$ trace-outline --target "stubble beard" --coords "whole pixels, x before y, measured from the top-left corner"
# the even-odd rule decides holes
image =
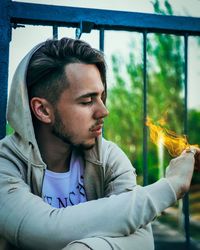
[[[72,147],[74,147],[80,150],[89,150],[93,148],[95,144],[76,143],[72,135],[69,134],[64,132],[66,130],[61,118],[61,117],[58,111],[56,109],[54,113],[55,119],[54,124],[52,126],[52,133],[63,142],[66,144],[67,144]]]

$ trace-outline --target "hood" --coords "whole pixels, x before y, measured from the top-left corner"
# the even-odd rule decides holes
[[[41,47],[45,43],[40,43],[31,50],[22,60],[18,66],[15,72],[12,82],[9,94],[7,109],[7,120],[12,128],[13,128],[15,132],[15,136],[11,137],[15,146],[16,150],[33,164],[36,165],[44,165],[39,150],[35,136],[31,113],[29,105],[28,93],[26,81],[26,75],[29,62],[31,58],[35,51]],[[86,160],[97,163],[100,163],[100,149],[99,145],[101,144],[101,138],[97,139],[95,147],[91,150],[86,151]]]
[[[24,140],[31,142],[34,146],[35,142],[35,137],[29,105],[28,93],[26,83],[26,74],[28,65],[31,58],[35,51],[43,45],[43,42],[32,49],[22,60],[18,66],[15,72],[10,89],[7,110],[7,119],[9,123],[16,133],[21,136]]]
[[[45,43],[40,43],[31,50],[22,60],[19,64],[17,68],[13,77],[10,89],[9,94],[7,109],[7,120],[12,128],[13,128],[15,132],[15,136],[12,137],[14,146],[16,147],[16,150],[32,163],[36,165],[44,165],[44,164],[41,158],[35,136],[29,104],[28,93],[26,83],[26,75],[29,62],[31,58],[35,51],[41,47]]]

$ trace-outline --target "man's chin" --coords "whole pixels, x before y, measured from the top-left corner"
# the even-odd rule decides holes
[[[96,138],[92,138],[94,139],[91,139],[80,144],[80,145],[83,150],[89,150],[93,148],[95,146],[96,142]]]
[[[95,145],[95,143],[91,144],[83,144],[77,145],[77,149],[78,148],[82,150],[88,150],[92,149]]]

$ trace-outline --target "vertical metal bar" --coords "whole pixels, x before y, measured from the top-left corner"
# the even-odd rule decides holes
[[[99,31],[99,49],[102,51],[104,51],[104,30],[102,27]]]
[[[184,37],[184,90],[185,94],[184,99],[184,132],[187,136],[188,130],[188,113],[187,115],[188,111],[188,34],[185,34]]]
[[[8,73],[9,53],[9,45],[11,38],[11,27],[9,13],[10,1],[6,0],[1,0],[0,17],[0,112],[1,110],[0,118],[0,139],[2,139],[6,134],[6,110],[7,100],[8,80]]]
[[[184,102],[184,132],[186,136],[188,133],[188,34],[185,34],[184,37],[184,77],[185,75],[184,84],[184,89],[185,93]],[[190,248],[190,229],[189,210],[189,195],[188,193],[184,196],[183,201],[183,205],[184,223],[185,237],[186,243],[185,241],[186,247],[186,249],[189,250]]]
[[[58,26],[57,25],[53,25],[53,39],[58,39]]]
[[[100,28],[99,33],[99,50],[103,52],[104,52],[104,29],[102,28]],[[104,136],[104,126],[103,129],[102,133]],[[106,93],[107,91],[107,86],[105,89]]]
[[[148,174],[147,157],[147,128],[146,124],[147,112],[147,33],[145,30],[143,33],[143,184],[144,186],[148,184]]]

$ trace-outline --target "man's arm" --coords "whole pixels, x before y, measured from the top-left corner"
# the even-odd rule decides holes
[[[119,149],[117,145],[108,142],[104,140],[104,150],[103,155],[108,157],[103,157],[104,163],[106,167],[106,191],[107,191],[105,195],[108,196],[121,193],[131,189],[136,185],[136,178],[135,170],[132,166],[126,155]],[[147,225],[147,226],[137,229],[134,233],[127,236],[121,237],[109,237],[93,238],[85,239],[82,241],[74,242],[69,246],[69,250],[74,249],[74,247],[84,247],[88,246],[87,250],[88,249],[93,249],[97,250],[106,249],[123,249],[125,250],[154,249],[154,243],[153,236],[150,224]],[[173,185],[173,189],[177,191],[181,192],[180,188],[176,188],[181,186],[180,185],[178,176],[176,174],[177,169],[172,167],[167,169],[167,173],[169,185]],[[187,165],[188,157],[180,157],[171,161],[170,165],[176,165],[177,160],[179,165],[182,162],[181,166]],[[188,187],[190,182],[191,176],[186,180]],[[151,186],[147,186],[148,190],[151,189]],[[171,183],[171,178],[175,179]],[[182,195],[177,193],[178,197]],[[143,212],[146,213],[144,207]],[[137,216],[137,211],[135,211],[135,212]],[[192,171],[189,173],[192,174]],[[163,193],[160,194],[163,195]]]
[[[56,209],[43,202],[41,198],[31,193],[30,188],[22,179],[20,173],[15,165],[5,159],[1,158],[0,175],[0,234],[15,245],[23,249],[46,249],[53,250],[60,249],[67,245],[71,241],[79,239],[98,236],[107,237],[118,237],[134,233],[137,229],[146,225],[151,221],[163,210],[171,205],[177,200],[173,190],[166,179],[162,179],[149,187],[145,187],[135,186],[132,191],[97,200],[84,203],[71,207],[60,209]],[[185,167],[192,168],[193,160],[190,156]],[[143,211],[144,207],[148,208],[144,214]],[[181,169],[177,161],[176,167]],[[188,177],[184,175],[183,178],[185,179]],[[164,198],[161,194],[161,193],[165,194]],[[138,211],[137,217],[135,211]]]
[[[151,227],[148,226],[147,228],[145,227],[138,230],[135,233],[128,236],[118,237],[95,237],[87,238],[80,240],[73,241],[64,248],[61,250],[90,250],[88,249],[97,250],[114,250],[118,249],[129,250],[145,250],[145,249],[149,250],[154,249],[154,244],[152,236]]]

